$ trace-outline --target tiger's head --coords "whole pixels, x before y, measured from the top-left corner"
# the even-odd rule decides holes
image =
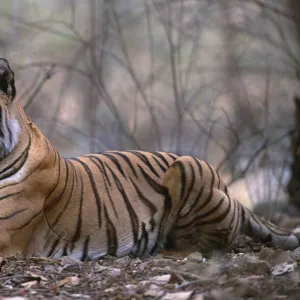
[[[20,124],[16,116],[16,111],[14,103],[13,104],[16,94],[16,90],[14,77],[14,73],[11,69],[9,64],[7,60],[3,58],[0,58],[0,160],[12,151],[17,143],[20,132]]]
[[[16,93],[15,82],[14,77],[14,73],[11,69],[9,64],[7,60],[3,58],[0,58],[0,90],[3,95],[4,93],[4,97],[1,97],[1,100],[11,102],[15,99]]]

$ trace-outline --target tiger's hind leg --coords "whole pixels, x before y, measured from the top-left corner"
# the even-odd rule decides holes
[[[205,162],[189,156],[182,156],[173,163],[164,176],[163,184],[168,190],[172,205],[169,216],[165,220],[163,229],[164,233],[164,240],[166,247],[183,251],[189,250],[190,252],[200,251],[207,256],[215,250],[227,248],[232,242],[240,231],[241,221],[239,217],[241,213],[239,203],[228,194],[226,186],[217,173],[210,165]]]

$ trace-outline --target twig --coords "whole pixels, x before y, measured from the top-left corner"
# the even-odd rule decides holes
[[[0,277],[0,280],[8,280],[16,278],[21,278],[27,276],[25,275],[14,275],[12,276]]]

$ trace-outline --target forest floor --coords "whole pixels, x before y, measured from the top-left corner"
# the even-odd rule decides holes
[[[26,260],[11,258],[0,259],[0,299],[12,299],[16,300],[29,299],[153,299],[167,300],[246,299],[300,299],[300,248],[293,251],[285,251],[265,247],[244,236],[240,236],[236,242],[231,252],[223,255],[216,255],[210,259],[203,258],[201,254],[196,252],[184,257],[172,252],[163,252],[152,259],[145,261],[128,257],[118,258],[106,257],[97,261],[82,262],[65,257],[59,260],[54,260],[46,258],[33,258]]]

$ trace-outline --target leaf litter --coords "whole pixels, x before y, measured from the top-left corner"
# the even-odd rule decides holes
[[[267,248],[241,235],[229,254],[215,253],[212,258],[206,258],[197,252],[180,254],[179,252],[169,253],[162,252],[153,258],[143,261],[129,257],[115,258],[108,256],[96,261],[83,262],[69,257],[64,257],[59,260],[35,257],[28,259],[19,259],[14,257],[0,258],[0,299],[20,300],[27,299],[114,299],[118,300],[149,299],[170,300],[243,299],[299,299],[300,287],[299,265],[300,259],[300,248],[293,251],[285,251],[278,249]]]

